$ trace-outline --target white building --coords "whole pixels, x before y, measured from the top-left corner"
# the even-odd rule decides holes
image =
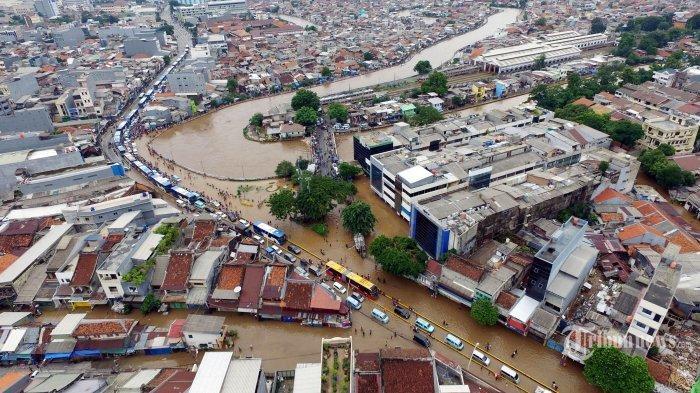
[[[189,389],[189,393],[222,393],[226,392],[247,393],[261,393],[266,392],[265,377],[262,367],[262,360],[257,358],[233,359],[233,352],[206,352],[198,368],[192,384]]]
[[[475,64],[479,66],[482,70],[499,74],[528,70],[534,67],[538,59],[544,56],[544,62],[546,67],[557,65],[579,58],[581,54],[581,50],[573,45],[555,45],[547,43],[532,42],[520,45],[490,50],[479,56],[474,59]]]
[[[650,283],[644,295],[638,304],[627,332],[625,349],[632,354],[644,357],[652,345],[659,331],[662,327],[681,277],[681,265],[661,263],[657,267]]]
[[[225,317],[220,316],[202,315],[189,314],[184,325],[182,330],[183,338],[187,346],[191,348],[216,349],[220,348],[224,337],[224,327]]]
[[[143,223],[147,225],[151,225],[163,218],[173,216],[179,213],[176,209],[169,207],[167,203],[160,199],[153,199],[149,193],[141,193],[89,205],[65,207],[62,211],[62,213],[66,222],[82,226],[93,227],[98,227],[105,223],[113,221],[123,214],[137,210],[141,211]]]
[[[595,149],[585,152],[582,156],[581,161],[592,160],[601,162],[605,161],[609,163],[609,167],[606,176],[611,182],[610,186],[614,189],[624,194],[631,192],[634,186],[635,181],[640,168],[640,162],[634,156],[621,152],[616,152],[606,149]]]
[[[563,46],[571,45],[580,49],[588,49],[606,45],[608,44],[608,39],[607,35],[599,33],[595,34],[582,35],[573,31],[566,31],[562,32],[557,32],[543,35],[543,40],[550,45]]]

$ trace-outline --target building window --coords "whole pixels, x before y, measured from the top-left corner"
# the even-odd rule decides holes
[[[188,338],[192,339],[194,337],[192,335],[188,335]]]

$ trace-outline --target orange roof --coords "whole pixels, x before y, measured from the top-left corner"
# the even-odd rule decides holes
[[[678,230],[668,236],[667,237],[670,242],[680,246],[680,252],[685,253],[700,252],[700,243],[695,239],[685,232],[681,230]]]
[[[7,268],[13,264],[18,258],[19,257],[12,254],[3,254],[5,255],[0,255],[0,273],[4,272]]]
[[[628,196],[623,194],[612,188],[608,187],[596,196],[593,200],[596,203],[602,203],[611,199],[618,198],[625,202],[632,202],[632,199]]]
[[[618,238],[623,241],[632,239],[636,237],[644,235],[646,233],[650,233],[663,238],[663,234],[657,229],[645,224],[640,223],[636,223],[624,227],[619,230],[618,234]]]
[[[20,380],[25,377],[29,375],[29,371],[9,371],[0,377],[0,390],[4,392],[9,390],[12,387]]]
[[[600,217],[603,222],[620,222],[624,219],[623,218],[622,214],[618,213],[600,213]]]
[[[594,102],[590,100],[585,97],[582,97],[571,103],[574,105],[579,105],[587,107],[589,107],[595,104]]]

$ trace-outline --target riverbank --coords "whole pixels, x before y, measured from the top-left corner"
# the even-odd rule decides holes
[[[246,139],[240,132],[254,113],[268,111],[273,107],[286,104],[291,100],[293,93],[285,93],[278,95],[243,101],[170,128],[153,141],[152,146],[161,156],[166,157],[187,168],[198,168],[200,172],[224,178],[263,178],[273,175],[275,165],[282,160],[294,161],[297,157],[310,158],[307,146],[299,141],[287,141],[283,143],[260,144]],[[437,64],[451,59],[454,52],[465,45],[476,42],[501,30],[517,19],[521,10],[508,9],[491,16],[482,27],[442,42],[417,53],[407,62],[401,65],[380,70],[324,85],[316,86],[310,89],[322,96],[375,85],[382,82],[403,78],[414,75],[413,66],[416,61],[425,59]],[[194,151],[207,152],[206,163],[199,154],[190,154]]]

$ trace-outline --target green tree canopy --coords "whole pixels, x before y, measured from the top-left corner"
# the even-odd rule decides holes
[[[588,382],[595,386],[599,387],[603,392],[610,393],[626,393],[630,392],[643,393],[648,393],[652,391],[654,387],[654,381],[649,372],[648,367],[644,359],[638,356],[632,357],[613,347],[595,347],[589,358],[585,360],[584,371],[584,375]]]
[[[656,148],[660,151],[667,157],[672,156],[674,155],[676,151],[674,147],[668,144],[662,143]]]
[[[279,220],[284,220],[294,215],[295,209],[295,194],[291,189],[283,188],[270,195],[266,203],[272,215]]]
[[[324,77],[328,77],[332,76],[332,72],[329,67],[325,66],[324,66],[321,71],[321,75]]]
[[[544,54],[542,54],[535,59],[535,62],[533,66],[533,70],[540,70],[546,68],[546,58]]]
[[[174,27],[171,25],[167,23],[165,23],[160,27],[158,29],[159,31],[163,31],[168,35],[173,35],[174,33]]]
[[[477,300],[473,302],[470,312],[471,315],[478,324],[484,326],[495,326],[498,322],[499,312],[497,308],[487,299],[482,298]]]
[[[367,235],[373,231],[376,219],[369,205],[362,201],[356,201],[344,208],[341,215],[343,227],[353,234],[358,233],[365,235]]]
[[[164,65],[167,66],[170,64],[171,60],[170,56],[168,55],[164,55],[166,56],[163,56]]]
[[[656,180],[658,184],[667,189],[675,188],[683,185],[687,186],[691,186],[695,184],[695,178],[693,174],[680,168],[674,161],[668,159],[665,153],[669,153],[670,149],[661,146],[656,149],[643,151],[639,158],[642,170]]]
[[[540,26],[544,26],[548,23],[547,22],[546,18],[542,17],[540,17],[535,21],[535,25]]]
[[[608,161],[601,161],[598,166],[598,169],[601,174],[602,175],[604,175],[606,173],[610,166],[610,162]]]
[[[249,123],[250,124],[257,127],[261,127],[263,123],[263,117],[262,113],[258,113],[260,112],[256,113],[250,118]]]
[[[406,119],[411,125],[416,126],[420,126],[430,124],[443,119],[444,118],[441,112],[431,106],[423,105],[417,105],[415,111],[415,115],[407,119]]]
[[[337,122],[344,123],[348,120],[348,110],[346,106],[340,103],[335,103],[335,102],[328,105],[328,115],[331,119],[335,119]]]
[[[432,92],[436,93],[440,96],[444,96],[448,91],[448,82],[447,77],[442,72],[435,71],[430,74],[426,80],[422,83],[421,88],[422,93],[428,93]]]
[[[329,212],[333,209],[336,201],[343,201],[351,195],[356,194],[356,189],[352,183],[323,176],[312,175],[307,179],[301,182],[296,197],[296,210],[301,220],[308,222],[321,222]]]
[[[691,30],[700,30],[700,13],[697,13],[687,20],[686,25],[686,29]]]
[[[227,81],[227,90],[231,93],[235,93],[237,90],[238,84],[236,79],[234,78],[229,78]]]
[[[369,61],[377,59],[376,58],[376,55],[375,57],[374,53],[367,51],[368,52],[364,52],[363,57],[365,61]]]
[[[596,34],[605,32],[606,28],[606,23],[603,19],[599,17],[596,17],[592,19],[589,33],[592,34]]]
[[[369,247],[369,252],[383,269],[393,274],[401,276],[415,277],[424,271],[426,266],[427,256],[423,251],[419,249],[417,244],[413,239],[401,236],[391,238],[381,235],[373,240]]]
[[[147,315],[151,312],[158,310],[161,305],[161,301],[155,297],[153,293],[149,293],[145,296],[140,308],[143,315]]]
[[[362,169],[358,166],[345,162],[343,162],[338,165],[338,174],[341,179],[348,181],[352,180],[362,172]]]
[[[296,111],[294,118],[294,122],[303,125],[307,127],[315,125],[318,118],[317,112],[315,109],[308,107],[303,107]]]
[[[275,174],[279,177],[287,178],[287,179],[291,178],[294,173],[295,173],[296,169],[293,163],[289,161],[285,160],[280,162],[277,166],[275,170]]]
[[[417,72],[418,74],[423,75],[430,73],[432,71],[432,67],[429,61],[427,60],[420,60],[415,65],[413,70]]]
[[[318,96],[315,92],[309,90],[303,89],[299,89],[293,97],[291,103],[292,108],[297,111],[303,107],[307,107],[316,110],[320,109],[320,100]]]

